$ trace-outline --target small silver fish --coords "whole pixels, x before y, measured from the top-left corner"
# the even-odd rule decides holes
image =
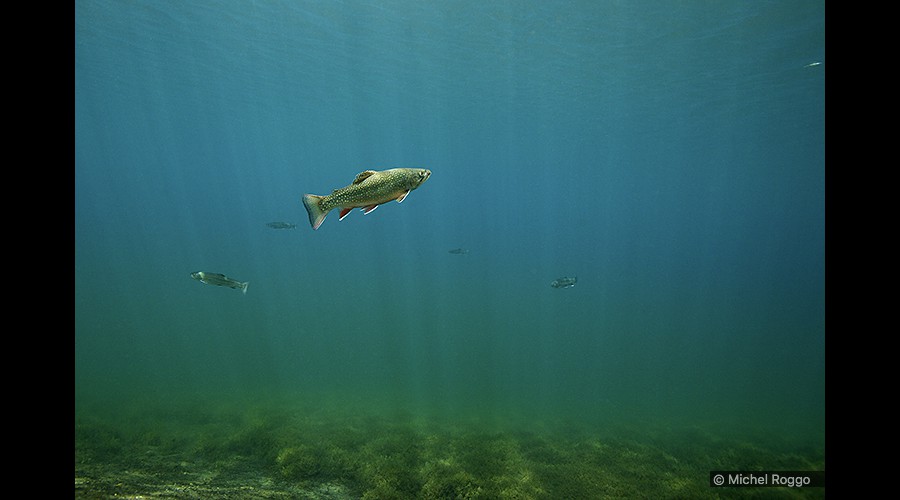
[[[270,222],[265,225],[274,229],[292,229],[296,228],[296,224],[285,222]]]
[[[450,250],[449,249],[449,253],[453,254],[462,255],[469,253],[470,252],[466,249],[462,248],[458,248]]]
[[[340,208],[340,221],[354,208],[361,208],[366,215],[379,205],[395,200],[399,203],[403,201],[411,191],[416,189],[430,177],[431,171],[426,169],[414,168],[396,168],[382,171],[367,170],[359,173],[351,184],[343,188],[335,189],[330,195],[324,196],[308,194],[303,194],[302,201],[308,213],[311,226],[315,230],[321,225],[329,211],[335,208]]]
[[[216,273],[201,272],[190,273],[192,278],[206,284],[220,286],[224,286],[235,289],[241,289],[245,295],[250,282],[241,282],[229,278],[222,274]]]
[[[567,288],[574,287],[577,282],[577,277],[562,277],[555,280],[551,282],[550,286],[554,288]]]

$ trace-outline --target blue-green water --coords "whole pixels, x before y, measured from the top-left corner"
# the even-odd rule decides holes
[[[824,255],[824,3],[818,2],[289,1],[130,2],[90,0],[75,3],[75,370],[76,464],[103,461],[91,422],[114,429],[120,440],[147,427],[194,442],[212,432],[203,423],[282,416],[329,415],[325,436],[351,428],[381,432],[400,422],[444,426],[446,436],[467,436],[467,421],[509,432],[553,428],[542,440],[574,427],[589,436],[644,436],[648,442],[681,428],[717,438],[739,436],[747,446],[773,442],[823,469],[825,368]],[[427,167],[433,176],[401,204],[389,203],[365,216],[357,209],[341,222],[334,212],[316,232],[309,227],[300,195],[326,193],[349,184],[360,170]],[[259,467],[287,485],[316,479],[284,472],[283,454],[295,437],[278,434],[259,456]],[[217,272],[250,283],[247,293],[194,281],[193,271]],[[558,497],[535,459],[522,467],[548,483],[520,496]],[[357,473],[351,492],[379,497]],[[551,288],[551,280],[577,275],[575,288]],[[425,470],[437,463],[422,455],[406,469]],[[269,229],[272,220],[296,223],[296,229]],[[367,426],[353,422],[371,415],[385,419]],[[405,490],[427,495],[423,479]],[[130,447],[108,456],[127,463]],[[721,459],[723,470],[748,464]],[[221,439],[247,430],[237,423]],[[677,446],[657,445],[678,458]],[[706,474],[693,478],[710,491]],[[228,448],[235,457],[254,453]],[[697,461],[701,473],[713,463]]]

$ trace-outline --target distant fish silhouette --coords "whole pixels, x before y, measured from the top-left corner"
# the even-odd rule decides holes
[[[265,226],[275,229],[292,229],[296,228],[296,224],[285,222],[269,222]]]
[[[577,277],[562,277],[555,280],[551,282],[550,286],[554,288],[569,288],[574,287],[577,282]]]
[[[466,249],[462,248],[456,248],[448,251],[450,252],[448,253],[459,255],[464,255],[470,252]]]
[[[223,286],[235,289],[240,289],[245,294],[246,294],[249,282],[242,282],[229,278],[222,274],[218,273],[209,273],[200,271],[191,273],[191,277],[196,280],[206,284],[218,286]]]

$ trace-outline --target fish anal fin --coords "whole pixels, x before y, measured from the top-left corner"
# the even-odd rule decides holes
[[[409,194],[411,190],[407,190],[397,197],[396,200],[399,203],[401,203]]]
[[[360,183],[369,177],[376,173],[376,171],[372,170],[367,170],[358,174],[354,180],[352,184],[358,184]]]
[[[342,208],[340,212],[339,213],[339,220],[343,220],[350,212],[353,209],[349,208]]]

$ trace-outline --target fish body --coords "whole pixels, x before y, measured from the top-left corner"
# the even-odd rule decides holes
[[[360,208],[367,214],[382,204],[395,200],[399,203],[403,201],[411,191],[417,188],[431,176],[431,170],[416,168],[396,168],[382,171],[369,170],[359,173],[351,184],[343,188],[334,190],[330,195],[322,196],[307,194],[303,194],[302,201],[308,213],[311,226],[315,230],[321,225],[327,215],[332,209],[339,208],[341,221],[354,208]]]
[[[274,229],[292,229],[296,228],[296,224],[285,222],[270,222],[265,225]]]
[[[231,279],[222,274],[216,273],[209,273],[200,271],[191,273],[192,278],[206,284],[220,286],[224,286],[235,289],[241,289],[245,295],[250,282],[242,282]]]
[[[460,255],[464,255],[470,252],[466,249],[462,248],[457,248],[455,249],[449,250],[449,253],[454,254]]]
[[[577,282],[577,277],[561,277],[551,282],[550,286],[554,288],[569,288],[574,287]]]

